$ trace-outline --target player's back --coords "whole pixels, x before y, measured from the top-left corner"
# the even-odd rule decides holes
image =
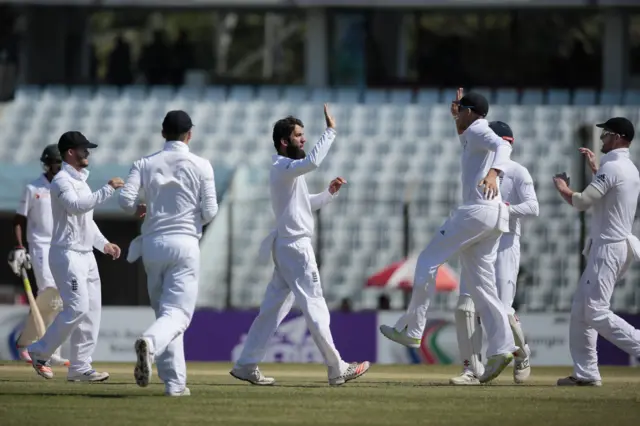
[[[161,234],[179,234],[190,235],[200,238],[202,231],[203,221],[201,215],[201,188],[205,179],[205,170],[211,167],[208,161],[191,153],[187,150],[170,150],[166,149],[138,160],[138,165],[140,172],[141,186],[144,191],[144,198],[147,210],[146,216],[141,229],[143,235],[147,236]]]
[[[640,173],[629,157],[628,149],[619,149],[608,153],[603,157],[601,166],[594,177],[592,184],[602,192],[605,192],[604,197],[594,204],[591,234],[593,238],[611,241],[617,241],[625,239],[631,234],[640,192]]]

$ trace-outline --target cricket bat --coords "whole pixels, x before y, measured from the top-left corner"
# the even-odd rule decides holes
[[[35,324],[36,328],[36,331],[38,335],[38,340],[44,336],[46,329],[41,314],[35,301],[26,269],[22,267],[21,271],[22,279],[24,287],[28,300]]]

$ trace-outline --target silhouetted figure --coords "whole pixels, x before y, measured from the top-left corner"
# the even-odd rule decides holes
[[[141,55],[139,67],[144,74],[148,84],[153,85],[158,85],[169,84],[171,75],[171,49],[167,42],[165,33],[162,31],[155,31],[152,43],[144,47]]]
[[[108,59],[107,82],[108,84],[120,86],[132,84],[133,81],[131,57],[131,50],[129,45],[122,36],[118,36],[115,47],[111,52]]]
[[[172,73],[172,84],[177,85],[183,85],[185,80],[186,71],[195,67],[195,56],[193,44],[188,39],[187,33],[183,30],[181,30],[177,39],[173,46],[171,58],[173,62]]]

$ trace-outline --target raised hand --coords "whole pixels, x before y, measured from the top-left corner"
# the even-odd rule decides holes
[[[331,116],[329,111],[328,104],[324,104],[324,114],[327,127],[335,129],[335,121],[333,117]]]
[[[584,155],[587,159],[590,168],[594,174],[597,172],[598,168],[596,162],[596,157],[594,152],[587,148],[581,147],[583,148],[579,148],[579,152]]]
[[[332,180],[329,186],[328,190],[332,195],[336,193],[340,190],[341,186],[347,183],[346,180],[340,177],[335,178],[337,179]]]

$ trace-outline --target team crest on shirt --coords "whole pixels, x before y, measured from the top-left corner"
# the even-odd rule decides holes
[[[604,174],[600,174],[596,176],[596,180],[604,183],[606,179],[606,175]]]

